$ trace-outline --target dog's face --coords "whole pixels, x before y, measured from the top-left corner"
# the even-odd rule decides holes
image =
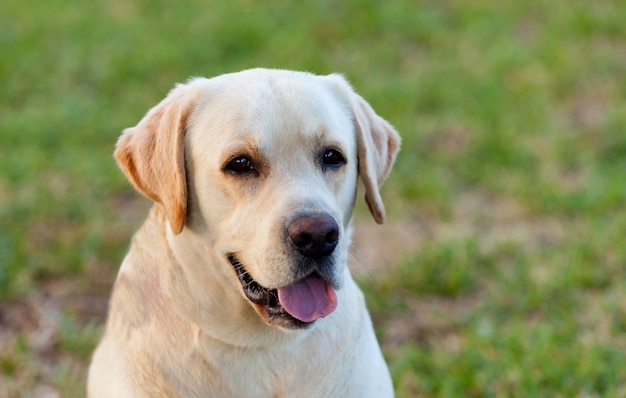
[[[214,249],[233,266],[246,296],[265,319],[289,326],[304,326],[333,310],[336,304],[334,289],[340,289],[349,245],[347,231],[355,199],[358,163],[354,125],[347,107],[315,80],[287,75],[280,78],[262,78],[252,75],[247,79],[223,77],[225,86],[204,98],[191,116],[185,144],[190,198],[190,227],[220,232],[214,238]]]
[[[205,248],[220,259],[218,266],[229,268],[222,284],[238,290],[268,324],[290,328],[302,328],[331,313],[337,305],[336,290],[342,287],[350,241],[349,230],[359,174],[363,177],[368,204],[377,222],[383,222],[385,212],[377,189],[388,173],[398,148],[399,138],[393,128],[373,113],[370,107],[337,75],[321,77],[303,73],[271,70],[252,70],[211,79],[197,79],[177,88],[160,104],[153,108],[137,127],[127,130],[118,143],[116,158],[133,184],[163,207],[174,234],[186,228],[201,236]]]

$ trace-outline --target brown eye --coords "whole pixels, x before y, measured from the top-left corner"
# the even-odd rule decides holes
[[[323,153],[322,161],[324,166],[334,168],[338,168],[345,164],[345,159],[341,153],[337,150],[333,149],[330,149]]]
[[[238,156],[231,160],[226,164],[225,169],[226,170],[235,174],[241,174],[250,172],[255,170],[252,162],[250,158],[246,156]]]

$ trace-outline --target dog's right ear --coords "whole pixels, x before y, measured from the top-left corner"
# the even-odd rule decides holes
[[[187,121],[201,94],[202,79],[195,79],[184,85],[177,85],[164,100],[150,110],[137,126],[125,129],[117,143],[114,156],[125,175],[137,190],[161,205],[164,209],[172,231],[177,235],[181,232],[185,223],[187,203],[187,192],[184,159],[184,138],[187,126]]]

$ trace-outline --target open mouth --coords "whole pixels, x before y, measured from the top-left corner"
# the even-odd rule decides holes
[[[268,320],[290,329],[305,328],[312,324],[315,320],[328,315],[335,310],[337,303],[335,292],[330,285],[315,272],[290,285],[274,289],[266,288],[255,281],[242,264],[233,254],[227,258],[234,268],[247,298],[267,314]]]

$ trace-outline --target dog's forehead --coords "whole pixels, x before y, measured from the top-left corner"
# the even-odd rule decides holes
[[[265,71],[266,72],[226,75],[214,80],[206,89],[206,93],[194,112],[192,120],[193,128],[201,137],[195,137],[209,145],[209,141],[224,144],[231,142],[244,142],[257,147],[277,150],[292,146],[304,148],[316,144],[323,145],[334,144],[345,146],[347,151],[352,151],[354,144],[354,126],[351,113],[348,106],[330,87],[325,78],[301,72]]]

